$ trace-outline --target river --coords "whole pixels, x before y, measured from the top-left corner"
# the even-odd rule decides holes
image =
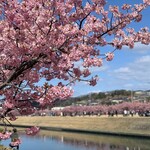
[[[150,139],[134,138],[113,136],[99,135],[88,134],[70,133],[62,132],[44,131],[40,131],[39,135],[33,136],[28,136],[23,134],[19,135],[21,136],[22,143],[20,146],[20,150],[150,150]],[[10,140],[5,140],[7,141],[1,141],[1,145],[2,144],[8,147]]]

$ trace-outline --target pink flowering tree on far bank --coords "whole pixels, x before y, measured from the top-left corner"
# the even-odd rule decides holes
[[[18,0],[0,0],[0,11],[1,15],[0,26],[0,90],[1,100],[3,103],[2,108],[1,118],[5,118],[5,116],[10,116],[10,120],[14,120],[16,119],[15,115],[16,111],[21,115],[28,115],[35,112],[35,107],[41,108],[45,108],[48,106],[53,106],[57,100],[62,100],[72,96],[73,92],[71,86],[77,81],[84,81],[89,83],[89,85],[94,86],[98,80],[97,76],[92,77],[89,67],[101,67],[104,60],[111,61],[114,56],[114,51],[121,50],[123,46],[134,48],[135,41],[148,45],[150,42],[150,34],[148,28],[143,26],[139,32],[129,26],[133,22],[140,22],[142,18],[142,11],[150,6],[150,0],[143,0],[143,3],[132,6],[124,3],[121,7],[117,6],[109,6],[109,8],[105,7],[107,1],[103,0],[88,0],[86,1],[78,0],[23,0],[19,3]],[[106,46],[112,47],[112,51],[101,51],[102,47],[108,47]],[[81,67],[80,68],[76,66],[76,62],[81,62]],[[57,84],[52,84],[55,79],[57,79]]]
[[[64,116],[76,116],[83,115],[81,116],[90,115],[109,115],[110,113],[114,115],[123,114],[124,114],[124,110],[127,110],[129,114],[128,115],[132,113],[137,114],[143,113],[142,114],[142,116],[146,116],[146,113],[150,111],[150,103],[148,102],[140,102],[136,101],[134,102],[124,102],[119,104],[111,105],[103,105],[87,106],[88,105],[82,106],[68,106],[64,108],[61,110],[51,110],[51,113],[54,115],[59,116],[63,115]]]

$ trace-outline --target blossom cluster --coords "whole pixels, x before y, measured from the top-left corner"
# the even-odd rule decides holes
[[[39,127],[34,126],[30,128],[27,128],[26,130],[26,134],[29,135],[34,135],[38,133],[40,129]]]
[[[136,102],[123,102],[123,103],[112,105],[104,105],[88,106],[74,106],[66,107],[62,110],[57,110],[51,111],[58,114],[60,114],[60,112],[63,112],[64,114],[71,113],[85,113],[86,111],[86,114],[91,113],[96,114],[100,113],[102,114],[106,114],[111,111],[118,111],[116,112],[121,113],[125,110],[132,111],[136,112],[134,113],[143,112],[150,111],[150,103]]]
[[[20,138],[19,138],[14,142],[9,143],[12,144],[10,145],[15,147],[21,144],[22,143]]]
[[[11,132],[7,132],[9,131],[2,133],[0,131],[0,140],[5,140],[10,138]]]

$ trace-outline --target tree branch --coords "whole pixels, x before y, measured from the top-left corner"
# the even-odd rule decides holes
[[[16,78],[22,74],[23,74],[23,72],[31,68],[36,64],[38,63],[39,59],[44,58],[47,56],[44,54],[40,54],[39,57],[33,59],[26,62],[22,62],[20,66],[14,70],[14,71],[10,77],[8,78],[6,82],[5,82],[1,85],[0,86],[0,90],[1,90],[5,87],[11,82],[16,79]]]

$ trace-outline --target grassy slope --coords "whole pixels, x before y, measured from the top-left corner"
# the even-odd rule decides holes
[[[41,126],[58,127],[63,128],[80,129],[87,130],[102,131],[113,132],[132,133],[150,135],[150,117],[144,118],[146,117],[95,117],[97,116],[89,117],[53,117],[47,116],[43,117],[37,116],[39,117],[36,116],[32,117],[20,117],[14,122],[12,122],[12,124],[23,125],[32,125]]]

